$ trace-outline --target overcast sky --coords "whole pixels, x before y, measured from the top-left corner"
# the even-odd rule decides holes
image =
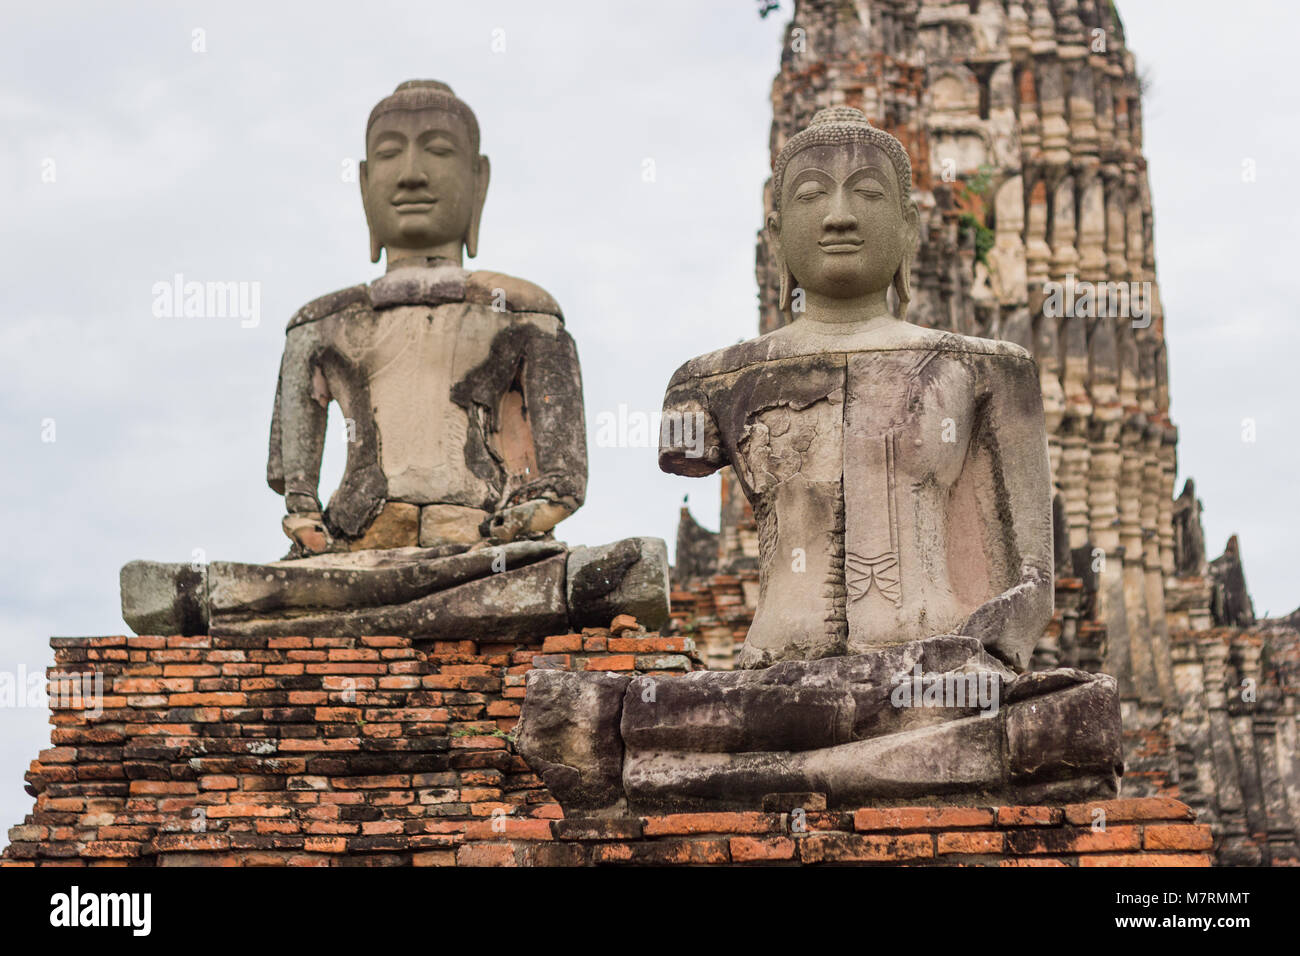
[[[354,170],[370,106],[405,78],[446,80],[476,110],[493,173],[475,267],[507,272],[543,285],[561,302],[583,363],[590,460],[588,503],[558,530],[569,543],[601,543],[636,534],[672,538],[684,493],[705,525],[717,527],[718,482],[661,475],[652,447],[600,447],[598,416],[657,412],[669,375],[685,359],[756,334],[754,243],[768,163],[771,79],[777,68],[785,11],[760,20],[753,0],[353,3],[221,3],[6,3],[0,23],[0,508],[7,541],[0,555],[0,671],[36,673],[50,664],[49,635],[124,633],[117,588],[119,566],[133,558],[267,561],[283,556],[282,500],[264,485],[267,433],[286,319],[307,300],[374,277]],[[1196,477],[1212,556],[1237,531],[1257,612],[1288,613],[1300,600],[1294,565],[1300,341],[1291,285],[1300,255],[1287,174],[1300,149],[1300,96],[1293,72],[1297,7],[1260,0],[1121,1],[1130,45],[1151,77],[1144,122],[1155,208],[1158,273],[1165,307],[1181,477]],[[180,274],[187,280],[260,283],[260,319],[155,317],[153,286]],[[24,707],[0,710],[0,828],[18,823],[32,802],[21,790],[23,770],[48,741],[47,712]],[[330,434],[323,492],[342,471],[343,437]],[[1255,441],[1243,441],[1243,419],[1254,420]]]

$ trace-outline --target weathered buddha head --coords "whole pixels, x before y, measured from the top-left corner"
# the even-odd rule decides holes
[[[446,84],[429,79],[404,82],[371,110],[366,133],[366,160],[360,164],[360,185],[370,236],[371,262],[378,262],[381,249],[387,249],[390,266],[397,259],[415,257],[440,257],[460,261],[462,246],[471,258],[476,255],[479,225],[490,174],[489,158],[479,154],[479,127],[474,113]]]
[[[781,309],[789,314],[795,287],[829,298],[854,299],[887,292],[892,283],[899,300],[899,319],[905,318],[910,292],[910,262],[918,240],[918,214],[911,193],[911,169],[906,150],[896,138],[872,126],[858,109],[836,106],[816,113],[809,125],[786,142],[774,165],[773,193],[774,209],[767,222],[770,240],[781,269]]]

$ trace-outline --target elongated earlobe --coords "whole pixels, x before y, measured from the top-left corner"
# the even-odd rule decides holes
[[[779,235],[779,215],[774,212],[769,215],[766,223],[769,241],[769,249],[778,266],[779,282],[779,288],[778,307],[782,314],[792,319],[791,308],[792,304],[793,292],[796,286],[796,281],[788,267],[784,258]]]
[[[905,320],[911,296],[910,289],[910,257],[907,257],[900,265],[893,278],[892,284],[899,302],[897,319]]]
[[[373,264],[379,262],[383,247],[376,235],[370,219],[370,211],[366,202],[366,196],[368,180],[368,168],[366,160],[362,160],[358,166],[358,183],[360,188],[369,237],[370,249],[370,260]]]
[[[490,164],[487,155],[481,155],[478,159],[478,172],[476,185],[475,208],[465,240],[465,250],[468,257],[473,259],[477,254],[480,222],[490,177]]]
[[[910,272],[912,263],[917,251],[919,239],[919,216],[914,203],[909,203],[904,212],[907,230],[906,246],[902,260],[893,278],[892,285],[899,301],[897,318],[905,321],[911,297]]]

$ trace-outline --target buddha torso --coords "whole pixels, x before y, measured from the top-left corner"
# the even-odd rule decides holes
[[[581,428],[571,449],[556,434],[551,418],[570,418],[582,395],[576,353],[553,298],[533,284],[495,273],[472,273],[450,265],[396,269],[373,283],[337,292],[301,309],[289,326],[285,361],[301,371],[281,374],[310,379],[310,394],[319,407],[336,400],[350,430],[346,474],[330,504],[336,527],[359,534],[384,502],[454,506],[488,514],[516,501],[532,488],[580,495],[585,468]],[[272,469],[282,468],[292,481],[291,460],[315,461],[308,443],[272,429]],[[276,460],[280,448],[294,452]]]
[[[925,330],[898,322],[857,331],[807,321],[689,362],[674,378],[668,393],[703,405],[721,464],[732,463],[758,523],[761,596],[740,665],[759,667],[777,660],[863,653],[873,648],[955,631],[974,609],[1015,582],[1020,563],[986,527],[985,517],[995,500],[977,501],[977,482],[990,480],[980,444],[983,408],[991,388],[1007,379],[1008,366],[1033,366],[1026,352],[1013,345]]]
[[[388,500],[420,504],[441,503],[480,508],[496,507],[507,477],[500,448],[483,461],[494,465],[495,476],[485,476],[472,469],[465,453],[470,430],[471,410],[454,402],[451,389],[489,358],[494,337],[516,320],[508,313],[494,312],[485,306],[461,302],[435,306],[401,305],[365,313],[344,328],[340,349],[363,375],[380,437],[379,464],[387,480]],[[328,382],[342,407],[350,391],[343,382]],[[558,320],[551,318],[551,335],[558,326]]]

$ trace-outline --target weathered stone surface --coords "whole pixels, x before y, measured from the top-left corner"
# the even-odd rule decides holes
[[[1122,770],[1119,701],[1116,679],[1107,675],[1083,676],[1087,678],[1066,690],[1051,691],[1016,701],[1007,708],[1006,724],[1007,758],[1012,776],[1018,781],[1048,781],[1092,774],[1117,776]]]
[[[420,518],[421,510],[418,506],[404,502],[387,502],[382,510],[360,538],[350,543],[350,549],[354,551],[411,547],[419,544]]]
[[[209,568],[211,603],[214,616],[319,610],[340,610],[400,605],[474,580],[512,571],[565,552],[563,545],[552,541],[521,541],[496,547],[450,554],[444,549],[402,548],[341,555],[330,554],[261,565],[214,561]]]
[[[908,802],[959,804],[982,801],[1023,802],[1025,796],[1054,802],[1114,797],[1121,763],[1119,699],[1114,679],[1069,670],[1017,676],[971,637],[943,636],[849,657],[783,662],[764,669],[732,672],[699,671],[679,677],[634,677],[626,687],[617,734],[624,749],[621,797],[633,810],[758,810],[773,794],[818,793],[830,807]],[[533,765],[548,744],[540,723],[519,750]],[[562,685],[571,700],[590,675],[567,675]],[[582,791],[608,793],[609,769],[601,766],[599,782]],[[522,713],[526,724],[534,707],[531,681]],[[569,763],[578,775],[598,770]]]
[[[614,607],[640,612],[639,626],[657,627],[667,619],[667,552],[659,539],[628,539],[606,548],[582,548],[571,552],[553,540],[525,540],[467,551],[453,544],[429,550],[412,547],[315,556],[260,565],[217,561],[195,572],[189,566],[136,562],[123,569],[123,610],[133,629],[236,635],[360,635],[377,633],[443,639],[539,640],[549,634],[609,624]]]
[[[620,727],[629,747],[734,752],[812,749],[896,732],[979,712],[977,699],[967,707],[947,710],[895,705],[890,701],[901,679],[910,680],[918,665],[925,674],[986,674],[995,696],[1014,673],[986,653],[974,638],[946,636],[883,649],[871,654],[803,662],[784,662],[757,671],[697,672],[673,681],[641,676],[635,679]]]
[[[124,565],[120,574],[121,607],[123,619],[138,634],[171,634],[192,635],[206,633],[208,624],[208,600],[207,567],[202,565],[179,564],[137,560]]]
[[[525,715],[520,716],[516,746],[564,807],[577,811],[608,810],[620,804],[622,790],[623,746],[617,729],[630,677],[604,673],[574,673],[551,670],[533,670],[528,674]]]
[[[1255,624],[1253,603],[1247,589],[1237,535],[1232,535],[1229,540],[1223,554],[1208,564],[1208,572],[1213,582],[1214,590],[1211,609],[1215,624],[1219,626],[1249,627]]]
[[[277,616],[213,612],[209,632],[215,635],[302,635],[335,634],[350,636],[379,633],[431,639],[464,639],[535,640],[570,627],[564,597],[565,555],[559,554],[498,575],[489,574],[397,605],[358,606]],[[222,572],[214,567],[214,576]]]
[[[667,621],[669,612],[669,581],[666,543],[660,538],[635,537],[598,547],[576,547],[570,552],[567,573],[567,600],[576,626],[603,626],[620,614],[631,614],[643,626],[654,631]]]
[[[702,579],[714,573],[718,564],[718,533],[708,531],[695,520],[685,502],[680,510],[675,552],[676,562],[672,569],[674,584]]]

